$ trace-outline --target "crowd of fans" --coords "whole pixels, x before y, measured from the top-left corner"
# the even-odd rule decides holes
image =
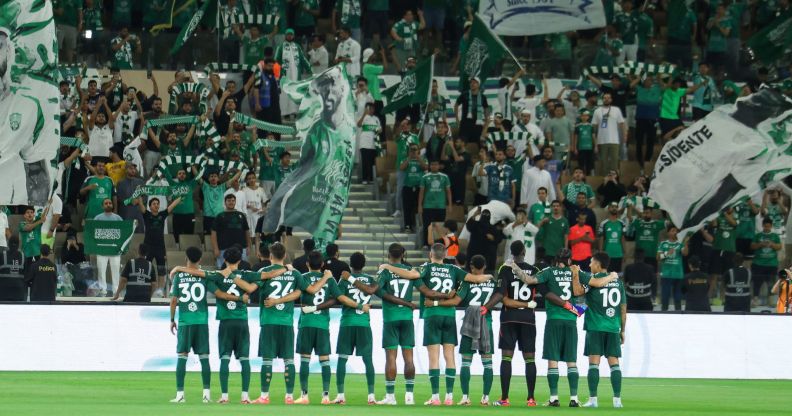
[[[500,81],[498,113],[493,112],[478,78],[453,104],[439,94],[434,82],[429,106],[412,106],[396,111],[394,126],[387,126],[378,76],[392,66],[402,74],[429,52],[453,58],[465,52],[466,32],[479,1],[362,1],[358,0],[224,1],[220,11],[220,62],[260,65],[261,72],[245,72],[240,83],[210,74],[208,98],[189,91],[176,93],[166,112],[161,95],[194,81],[188,71],[175,71],[173,82],[163,91],[151,75],[151,95],[126,84],[121,71],[142,66],[142,52],[157,47],[147,30],[164,2],[55,0],[55,10],[62,61],[100,65],[110,60],[111,76],[106,82],[61,82],[61,124],[63,135],[80,139],[88,148],[64,145],[59,151],[59,188],[48,207],[8,207],[0,216],[1,273],[25,273],[31,283],[54,289],[32,300],[54,300],[55,263],[73,276],[93,272],[78,236],[84,220],[135,220],[144,238],[136,257],[121,267],[121,256],[95,256],[97,286],[74,290],[118,299],[125,290],[128,296],[165,289],[168,260],[165,237],[181,238],[203,234],[220,268],[225,250],[236,245],[247,258],[266,262],[268,245],[289,236],[292,229],[262,230],[262,218],[272,195],[295,166],[291,153],[281,146],[253,147],[256,139],[280,140],[280,135],[236,122],[236,112],[280,125],[296,118],[296,105],[280,91],[280,79],[301,79],[343,61],[354,83],[361,184],[374,183],[373,166],[382,180],[395,175],[393,217],[425,247],[438,240],[448,247],[448,261],[462,263],[479,253],[492,271],[509,255],[501,248],[516,240],[525,242],[530,263],[545,264],[563,248],[570,248],[574,262],[587,270],[592,254],[601,249],[611,257],[609,269],[623,273],[631,309],[651,310],[659,292],[661,310],[680,310],[683,296],[687,310],[705,310],[724,301],[726,311],[747,311],[753,306],[769,305],[769,294],[779,294],[778,312],[790,312],[791,287],[782,266],[790,261],[787,222],[790,195],[782,189],[769,189],[756,204],[750,200],[727,210],[700,231],[681,239],[662,211],[647,196],[655,146],[680,133],[689,107],[695,120],[775,79],[764,68],[748,74],[740,64],[740,45],[752,31],[789,7],[788,1],[768,2],[723,1],[695,2],[682,20],[668,20],[667,34],[653,22],[670,11],[666,2],[620,3],[605,1],[610,25],[602,31],[554,34],[524,38],[529,60],[553,55],[558,75],[572,75],[572,51],[591,38],[599,48],[589,63],[606,66],[627,60],[669,61],[693,70],[690,77],[587,76],[576,89],[565,88],[555,97],[549,96],[546,80],[526,81],[524,70]],[[243,163],[249,170],[208,168],[201,173],[196,165],[157,169],[164,156],[200,156]],[[135,188],[146,183],[183,189],[178,196],[154,195],[132,198]],[[230,24],[230,15],[277,13],[278,24]],[[196,122],[146,128],[146,122],[176,115],[196,115]],[[344,267],[337,245],[326,249],[327,265],[338,278]],[[208,120],[223,139],[216,149],[198,126]],[[626,180],[620,177],[621,167],[636,161],[640,170]],[[24,215],[17,230],[8,228],[7,213]],[[55,232],[67,235],[62,246],[53,247]],[[778,67],[772,75],[781,81],[789,68]],[[468,215],[455,219],[454,210],[471,209]],[[103,34],[107,26],[119,34],[111,39]],[[315,248],[309,239],[302,244],[306,254]],[[525,81],[525,91],[515,91],[518,79]],[[792,95],[789,79],[779,89]],[[447,108],[453,107],[454,119],[447,119]],[[183,14],[172,30],[186,23]],[[321,33],[325,17],[332,23]]]

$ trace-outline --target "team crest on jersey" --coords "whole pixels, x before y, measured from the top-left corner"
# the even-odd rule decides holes
[[[226,307],[227,305],[227,309],[231,310],[235,310],[237,306],[237,303],[234,301],[228,301]]]
[[[615,309],[613,308],[607,308],[606,313],[607,316],[610,317],[614,317],[615,315]]]
[[[9,117],[9,124],[12,130],[14,131],[18,130],[21,124],[21,119],[22,117],[20,113],[12,113]]]
[[[276,308],[277,310],[281,311],[285,309],[285,305],[282,303],[278,304],[277,303]]]
[[[192,312],[193,312],[197,311],[198,307],[196,303],[194,302],[192,302],[188,304],[188,310]]]

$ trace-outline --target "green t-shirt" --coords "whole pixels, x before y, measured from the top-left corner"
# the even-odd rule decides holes
[[[569,232],[569,224],[567,220],[563,215],[557,219],[551,215],[548,217],[549,221],[541,226],[539,235],[542,245],[545,249],[546,256],[555,256],[565,245],[565,238]]]
[[[549,291],[558,296],[565,301],[569,301],[573,298],[572,277],[572,271],[568,268],[549,267],[541,271],[537,276],[538,284],[546,284]],[[577,316],[563,308],[550,302],[545,302],[547,320],[562,320],[575,321]]]
[[[417,187],[421,185],[421,180],[424,175],[424,171],[422,168],[421,162],[417,160],[408,160],[408,165],[405,171],[404,187]]]
[[[613,333],[620,333],[621,329],[621,307],[626,301],[626,296],[623,283],[620,279],[609,283],[604,287],[599,288],[589,287],[585,296],[587,308],[584,319],[584,329],[587,331],[595,331]],[[591,278],[600,278],[607,277],[607,273],[601,273],[593,274],[581,271],[579,274],[580,282],[584,285],[588,285]]]
[[[108,176],[101,178],[95,176],[91,176],[86,179],[82,187],[97,183],[98,187],[88,192],[87,199],[87,205],[85,214],[85,218],[91,219],[95,218],[98,214],[102,213],[103,209],[102,205],[104,200],[112,197],[114,193],[113,182]]]
[[[368,84],[368,88],[370,93],[372,97],[375,101],[381,101],[382,97],[379,79],[378,77],[384,70],[382,65],[371,64],[369,63],[364,63],[362,70],[362,74],[366,79]]]
[[[367,0],[367,11],[389,11],[389,0]]]
[[[112,47],[123,42],[121,47],[113,52],[113,61],[115,66],[120,69],[132,69],[133,63],[133,42],[130,38],[124,43],[121,37],[117,37],[111,40],[111,47]]]
[[[679,108],[681,100],[686,94],[686,88],[680,88],[676,89],[672,88],[668,88],[663,91],[661,107],[661,118],[672,120],[679,120]]]
[[[779,264],[777,251],[770,247],[760,247],[754,251],[754,255],[753,264],[755,265],[773,267],[778,267]],[[769,233],[761,232],[755,235],[753,239],[753,243],[761,243],[765,241],[769,241],[775,244],[780,244],[781,242],[779,235],[772,232]]]
[[[445,209],[447,205],[447,189],[450,189],[450,180],[446,174],[438,172],[436,173],[428,172],[421,178],[420,187],[424,190],[423,203],[423,209]]]
[[[245,36],[242,40],[243,54],[242,58],[245,65],[257,65],[259,61],[264,58],[264,51],[269,44],[268,38],[265,36],[260,36],[256,39],[253,39],[249,36]]]
[[[569,201],[575,201],[578,194],[582,192],[586,194],[587,200],[592,200],[595,196],[594,191],[590,185],[584,182],[577,183],[573,181],[564,186],[563,190],[565,198]]]
[[[295,12],[295,23],[294,23],[296,27],[314,27],[316,24],[316,20],[314,16],[307,10],[315,10],[319,9],[319,4],[318,0],[301,0],[299,6]]]
[[[652,18],[644,13],[640,13],[638,20],[638,26],[637,30],[639,45],[639,50],[645,50],[648,45],[648,40],[653,37],[654,27],[654,23]]]
[[[753,239],[756,232],[755,221],[756,216],[752,211],[749,205],[745,202],[741,202],[734,207],[735,216],[738,222],[736,231],[737,235],[737,238],[744,239]]]
[[[206,281],[203,279],[184,272],[174,274],[171,296],[178,298],[178,322],[179,326],[192,325],[204,325],[208,324],[208,310],[206,296]]]
[[[302,292],[300,299],[300,304],[304,306],[318,306],[330,299],[338,296],[338,289],[335,281],[331,276],[321,289],[314,294],[308,293],[307,288],[322,279],[322,273],[310,271],[297,279],[297,286]],[[329,309],[324,309],[308,314],[300,314],[299,328],[309,327],[329,330]]]
[[[264,152],[263,148],[259,152],[259,173],[261,181],[275,181],[277,177],[277,173],[280,157],[284,150],[283,148],[269,148],[269,155],[273,162],[268,162],[264,156]]]
[[[707,51],[712,52],[725,52],[727,48],[727,42],[728,36],[724,36],[722,32],[718,28],[716,23],[709,31],[709,37],[707,45]],[[719,21],[715,20],[717,18],[711,18],[710,21],[716,22],[725,29],[729,28],[731,29],[730,34],[735,31],[732,25],[732,21],[727,14],[724,18]]]
[[[728,10],[728,14],[731,20],[731,26],[732,30],[730,31],[729,38],[739,39],[741,35],[740,33],[740,29],[742,25],[742,17],[747,5],[747,1],[733,1]]]
[[[85,30],[98,31],[103,31],[103,10],[101,4],[94,3],[93,7],[88,7],[84,8],[83,13],[83,22]]]
[[[668,22],[673,24],[668,24],[668,37],[671,38],[682,41],[690,41],[693,30],[697,20],[695,13],[686,7],[684,9],[680,8],[677,10],[673,9],[668,11]]]
[[[414,51],[418,46],[418,31],[419,23],[413,20],[413,21],[409,23],[402,19],[394,24],[393,29],[402,40],[400,41],[393,40],[397,48],[404,51]]]
[[[549,42],[554,54],[557,59],[571,59],[572,55],[572,46],[568,36],[564,33],[555,33],[547,35],[547,41]]]
[[[224,210],[223,204],[225,192],[227,188],[225,184],[221,183],[215,186],[210,185],[209,183],[204,181],[202,184],[202,189],[204,200],[203,208],[204,216],[213,218],[215,217]]]
[[[193,197],[195,188],[197,184],[196,179],[190,179],[180,182],[169,179],[168,181],[170,186],[178,190],[177,194],[181,195],[182,200],[173,210],[173,214],[194,214],[195,212]]]
[[[659,241],[659,236],[665,225],[663,220],[654,220],[646,221],[642,219],[638,219],[633,221],[630,224],[631,235],[634,236],[636,248],[641,248],[647,256],[652,256],[657,253]]]
[[[25,257],[35,257],[40,255],[41,239],[41,234],[42,224],[37,225],[31,231],[25,231],[24,228],[28,222],[22,221],[19,225],[18,231],[23,253]],[[39,216],[36,221],[41,217]]]
[[[547,119],[545,131],[552,134],[552,139],[555,143],[556,149],[562,149],[566,151],[571,143],[571,135],[574,129],[574,126],[571,120],[565,116],[558,118]]]
[[[772,220],[773,224],[773,230],[780,230],[784,228],[785,224],[785,216],[780,203],[776,204],[772,203],[768,203],[766,207],[767,214],[766,216]]]
[[[300,272],[295,270],[291,270],[275,278],[256,282],[259,287],[260,299],[260,325],[278,325],[293,326],[294,312],[294,302],[281,303],[269,308],[264,307],[264,303],[267,298],[281,299],[298,289],[298,283],[301,276]],[[259,270],[265,272],[276,270],[284,267],[280,265],[271,265]]]
[[[530,206],[529,219],[534,225],[538,225],[545,216],[550,216],[552,211],[551,204],[550,202],[538,202]]]
[[[408,157],[409,149],[410,144],[418,145],[419,141],[417,135],[410,133],[401,133],[396,140],[397,149],[396,160],[396,169],[398,169],[403,161]]]
[[[281,165],[283,164],[278,164],[276,168],[275,186],[276,190],[280,185],[292,171],[296,168],[294,164],[290,164],[287,166]]]
[[[728,222],[723,214],[720,214],[716,221],[717,221],[717,228],[712,245],[714,249],[732,252],[736,252],[736,239],[737,235],[736,231],[736,227]]]
[[[112,21],[115,27],[129,26],[131,24],[132,2],[131,0],[114,0],[113,5]]]
[[[340,326],[344,327],[351,326],[359,326],[370,327],[370,314],[354,308],[343,305]],[[371,303],[372,296],[361,291],[347,281],[343,280],[338,283],[337,292],[337,297],[343,295],[351,299],[361,305],[366,305]],[[352,276],[365,285],[372,285],[374,282],[374,278],[366,274],[353,273]]]
[[[661,258],[662,266],[661,264],[660,273],[661,277],[665,278],[682,279],[684,275],[682,259],[682,250],[684,246],[682,242],[666,240],[660,243],[658,247],[658,254],[662,254],[666,258]]]
[[[417,268],[421,274],[420,278],[424,284],[431,290],[445,294],[449,293],[453,290],[457,290],[467,274],[468,273],[454,265],[433,263],[426,263]],[[446,316],[455,317],[455,307],[451,306],[423,307],[425,298],[422,294],[420,298],[421,312],[421,317],[425,319],[432,316]]]
[[[166,7],[170,4],[170,0],[148,0],[144,2],[143,10],[144,10],[143,24],[147,29],[156,23],[160,21],[160,16],[164,14],[170,15],[170,10]]]
[[[638,11],[633,11],[628,14],[623,12],[616,15],[613,23],[620,34],[625,45],[631,45],[635,44],[638,27]]]
[[[78,11],[83,9],[83,0],[53,0],[52,8],[54,13],[54,19],[56,24],[71,26],[76,28],[78,25]],[[57,10],[62,8],[64,12],[58,16]]]
[[[234,278],[237,277],[249,283],[255,283],[260,281],[261,273],[248,271],[234,270],[227,278],[218,272],[210,273],[207,277],[207,282],[208,290],[213,293],[217,290],[227,293],[234,296],[242,296],[245,292],[240,290],[234,282]],[[232,301],[216,299],[216,320],[242,320],[247,321],[248,317],[247,308],[247,304],[241,301]]]
[[[413,289],[424,285],[420,279],[409,280],[401,278],[386,270],[384,270],[378,274],[378,283],[379,287],[376,293],[381,299],[385,293],[394,296],[408,302],[413,302]],[[412,321],[413,317],[413,313],[411,308],[402,305],[398,305],[385,301],[382,302],[383,312],[383,322],[390,322],[407,320]],[[401,264],[393,264],[393,266],[403,269],[408,270],[408,266]]]
[[[593,126],[589,123],[580,123],[575,126],[575,133],[577,136],[577,141],[576,145],[578,150],[593,150]]]
[[[657,106],[661,103],[662,99],[662,90],[659,84],[654,83],[648,88],[646,88],[641,85],[637,86],[636,91],[636,102],[638,105],[651,106]]]
[[[605,219],[600,225],[599,233],[603,238],[603,250],[612,258],[621,258],[624,256],[623,249],[622,240],[626,227],[622,221],[618,219],[614,220],[610,219]]]
[[[361,7],[360,0],[337,0],[335,7],[342,27],[346,26],[352,29],[360,28],[362,8]]]

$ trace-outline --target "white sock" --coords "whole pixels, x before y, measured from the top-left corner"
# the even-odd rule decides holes
[[[241,400],[245,400],[249,401],[250,400],[248,392],[242,392],[241,395]]]
[[[387,394],[386,392],[386,396],[385,398],[389,400],[391,399],[395,400],[395,394]]]
[[[376,401],[375,396],[374,394],[368,394],[368,400],[369,402],[374,401]]]
[[[551,395],[549,399],[550,402],[556,401],[558,400],[558,396],[555,396]]]
[[[489,402],[489,396],[487,395],[483,395],[481,401],[484,402]]]
[[[286,394],[285,397],[288,398],[293,398],[293,395],[291,394]]]
[[[221,393],[221,400],[228,400],[228,394],[226,393]]]
[[[572,396],[570,398],[571,401],[579,401],[578,398],[578,396],[576,395]]]
[[[613,400],[614,403],[621,403],[621,401],[620,397],[614,397]]]
[[[211,396],[210,391],[210,389],[203,389],[203,397],[209,397]]]
[[[598,401],[597,397],[590,397],[588,401],[592,403],[597,403]]]
[[[434,400],[438,400],[439,402],[439,394],[432,394],[432,395],[431,399]]]
[[[337,397],[338,399],[342,399],[345,400],[345,394],[343,393],[338,393]]]
[[[269,397],[269,392],[261,392],[260,398],[261,398],[265,399]]]
[[[463,401],[468,400],[469,400],[469,398],[467,394],[463,394],[462,399]]]
[[[183,398],[184,396],[184,391],[177,391],[176,394],[176,398]]]

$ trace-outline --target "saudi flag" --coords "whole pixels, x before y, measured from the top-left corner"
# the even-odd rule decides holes
[[[317,245],[317,250],[321,250],[335,240],[348,200],[351,174],[355,149],[355,105],[346,71],[344,66],[335,66],[306,80],[296,81],[284,80],[283,91],[299,105],[299,117],[296,122],[297,138],[303,141],[300,157],[295,170],[290,173],[276,190],[263,223],[263,231],[274,232],[281,226],[297,227],[312,233]]]
[[[491,31],[477,14],[473,21],[469,34],[467,47],[461,63],[460,83],[466,90],[469,79],[477,76],[483,84],[488,76],[490,76],[500,61],[505,58],[511,60],[516,66],[521,67],[519,63],[515,57],[498,36]]]
[[[415,104],[426,104],[430,98],[434,65],[434,55],[429,59],[425,60],[420,63],[412,70],[406,73],[400,82],[383,91],[383,94],[387,97],[388,103],[383,110],[385,114]]]
[[[204,0],[203,4],[192,17],[187,25],[183,27],[170,51],[170,55],[176,55],[183,46],[190,38],[201,23],[206,23],[211,22],[211,26],[215,27],[217,23],[218,0]]]
[[[56,169],[52,164],[56,156],[60,140],[58,74],[56,35],[51,2],[15,0],[0,1],[0,177],[4,178],[0,190],[0,205],[33,205],[42,206],[46,204],[54,187]]]
[[[752,36],[747,43],[748,47],[752,50],[757,59],[766,64],[772,64],[779,59],[789,54],[792,47],[792,11],[789,11],[778,17],[766,27]]]
[[[89,219],[85,221],[83,237],[85,254],[95,255],[112,256],[124,254],[128,250],[136,225],[136,220],[109,221],[93,220]]]

